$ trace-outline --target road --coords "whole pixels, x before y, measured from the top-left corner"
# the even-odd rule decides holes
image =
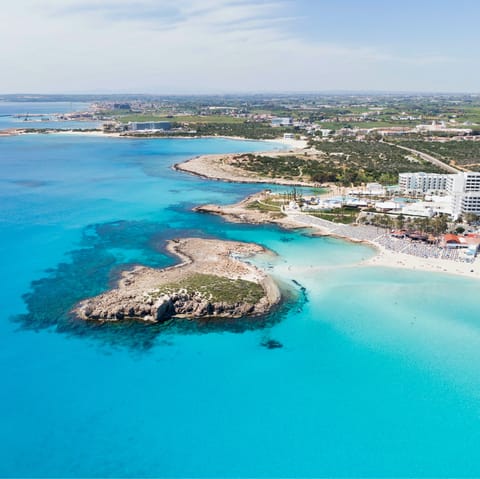
[[[383,142],[392,146],[396,146],[396,147],[418,155],[422,159],[431,163],[451,173],[461,173],[461,170],[457,169],[426,153],[407,147],[399,145],[393,143]]]

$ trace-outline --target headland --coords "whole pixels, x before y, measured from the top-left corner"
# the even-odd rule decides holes
[[[203,155],[193,158],[184,162],[178,163],[172,167],[176,170],[192,174],[199,177],[221,181],[240,183],[252,183],[275,184],[287,186],[304,186],[308,187],[319,186],[307,179],[293,179],[263,176],[257,172],[251,171],[241,167],[243,160],[247,154],[243,153],[240,154]],[[286,145],[292,148],[281,151],[259,152],[259,156],[280,158],[290,155],[303,154],[306,147],[306,142],[294,140],[283,140],[279,139],[278,142]]]

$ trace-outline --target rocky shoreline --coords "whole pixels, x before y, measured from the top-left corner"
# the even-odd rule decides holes
[[[181,259],[182,263],[163,269],[155,269],[142,266],[123,272],[116,288],[93,298],[82,301],[73,309],[72,314],[82,320],[105,322],[112,322],[132,319],[155,323],[166,321],[173,317],[200,318],[206,317],[233,318],[264,315],[281,301],[281,294],[275,283],[265,272],[241,260],[255,254],[268,252],[262,247],[255,244],[194,238],[187,238],[169,241],[167,249]],[[194,289],[188,285],[201,285]]]
[[[212,214],[222,217],[230,222],[236,223],[259,224],[275,224],[288,229],[300,229],[298,224],[280,211],[276,212],[272,211],[264,211],[252,208],[250,207],[255,203],[267,199],[269,195],[268,189],[260,192],[250,195],[236,204],[222,206],[214,204],[201,205],[193,208],[193,211],[201,213]]]
[[[277,178],[263,177],[253,172],[250,172],[232,165],[232,161],[243,154],[223,154],[219,155],[205,155],[196,157],[181,163],[173,164],[173,170],[184,172],[203,178],[213,180],[235,183],[256,183],[273,184],[285,186],[315,187],[317,184],[310,182]],[[301,153],[306,150],[295,148],[294,150],[283,151],[261,152],[262,155],[280,156],[295,153]]]

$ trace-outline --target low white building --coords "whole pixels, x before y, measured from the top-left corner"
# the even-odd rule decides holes
[[[317,129],[316,131],[321,133],[322,137],[327,137],[331,134],[332,130],[328,129],[323,129]]]
[[[170,130],[172,126],[170,122],[164,121],[154,121],[150,122],[128,122],[128,130],[133,131],[165,131]]]
[[[374,204],[376,209],[383,212],[391,211],[392,212],[400,212],[402,207],[400,204],[393,201],[379,201]]]
[[[430,218],[434,216],[435,212],[432,207],[432,203],[422,202],[417,202],[415,203],[409,203],[402,207],[401,212],[402,214],[407,216],[426,217]]]
[[[271,119],[271,126],[274,127],[288,126],[292,126],[294,120],[290,117],[277,117]]]

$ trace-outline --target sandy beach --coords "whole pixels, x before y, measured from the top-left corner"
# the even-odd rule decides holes
[[[174,165],[174,169],[196,175],[200,177],[221,181],[241,183],[256,183],[275,184],[287,186],[299,186],[312,187],[319,186],[311,182],[258,176],[258,174],[232,165],[235,160],[241,158],[243,154],[222,154],[220,155],[202,155]],[[296,142],[296,140],[284,140],[287,141],[293,141],[296,146],[302,147],[280,151],[277,150],[257,153],[256,154],[264,156],[279,157],[294,154],[299,154],[303,153],[306,146],[306,142]]]
[[[248,142],[262,142],[274,144],[280,144],[289,147],[289,150],[297,150],[307,148],[308,144],[307,140],[286,139],[282,137],[274,139],[252,139],[236,136],[213,135],[199,136],[174,136],[168,135],[150,136],[147,134],[143,135],[138,133],[134,134],[127,132],[105,132],[101,129],[90,131],[82,131],[78,129],[70,130],[67,129],[63,130],[39,131],[37,132],[33,130],[27,131],[25,129],[14,128],[6,130],[0,130],[0,134],[4,136],[23,134],[62,134],[84,136],[111,137],[112,138],[131,138],[154,139],[196,139],[200,138],[219,139],[226,139],[243,141]],[[270,154],[278,154],[279,150],[273,150]]]
[[[371,244],[377,248],[378,252],[376,256],[361,263],[361,265],[372,266],[377,266],[415,270],[458,275],[476,279],[480,279],[480,266],[477,259],[473,264],[435,258],[422,258],[407,254],[395,252],[386,249],[380,245],[373,242]]]
[[[480,280],[480,266],[478,258],[473,263],[430,257],[423,257],[391,250],[386,248],[379,240],[389,233],[384,230],[379,232],[376,227],[361,226],[353,227],[343,226],[296,212],[287,212],[288,219],[299,227],[310,227],[317,231],[319,235],[336,237],[350,241],[364,243],[372,246],[378,252],[375,256],[359,264],[363,266],[376,266],[414,270],[457,275]]]
[[[223,154],[219,155],[203,155],[181,163],[175,164],[173,168],[176,170],[192,174],[204,178],[220,181],[240,183],[256,183],[275,184],[289,186],[314,186],[312,183],[290,180],[261,177],[254,173],[230,165],[229,162],[239,155],[235,154]],[[273,151],[271,155],[277,155],[279,151]]]
[[[378,253],[373,257],[358,264],[362,266],[376,266],[414,270],[457,275],[480,280],[480,267],[478,258],[473,263],[432,257],[426,257],[394,251],[385,247],[381,240],[389,236],[386,230],[370,226],[354,226],[338,224],[302,213],[297,210],[285,210],[283,215],[277,213],[262,211],[248,207],[255,202],[264,200],[269,195],[264,191],[249,196],[240,202],[233,205],[222,206],[216,205],[203,205],[194,209],[199,212],[219,215],[231,222],[241,222],[253,224],[272,223],[288,229],[303,228],[311,228],[314,234],[321,236],[329,236],[372,246]]]
[[[234,205],[223,206],[213,205],[202,205],[195,209],[200,212],[221,215],[229,221],[251,223],[274,223],[289,229],[307,227],[312,228],[320,234],[341,238],[351,241],[368,243],[379,252],[376,256],[362,263],[361,265],[389,267],[458,275],[471,278],[480,279],[480,269],[477,259],[472,263],[436,258],[425,258],[400,252],[389,250],[373,238],[359,238],[340,232],[337,224],[327,222],[323,220],[321,225],[311,217],[297,212],[289,212],[285,215],[279,215],[247,208],[249,204],[263,198],[264,192],[251,196]],[[222,154],[220,155],[204,155],[190,159],[185,162],[174,165],[174,169],[201,177],[228,182],[277,184],[287,186],[317,186],[310,183],[290,180],[266,178],[260,178],[253,173],[234,167],[228,163],[239,154]],[[292,148],[284,151],[273,150],[269,152],[263,152],[258,154],[275,156],[302,152],[307,146],[307,142],[302,140],[286,139],[281,138],[272,140],[262,140],[270,143],[283,144]],[[66,130],[48,132],[52,134],[105,137],[120,138],[140,138],[118,133],[105,133],[101,131],[78,131]],[[7,130],[0,133],[3,137],[20,134],[46,134],[42,132],[25,132],[21,130]],[[245,140],[245,138],[229,137],[222,138]],[[220,138],[219,135],[207,138]],[[166,136],[160,138],[170,138]]]

